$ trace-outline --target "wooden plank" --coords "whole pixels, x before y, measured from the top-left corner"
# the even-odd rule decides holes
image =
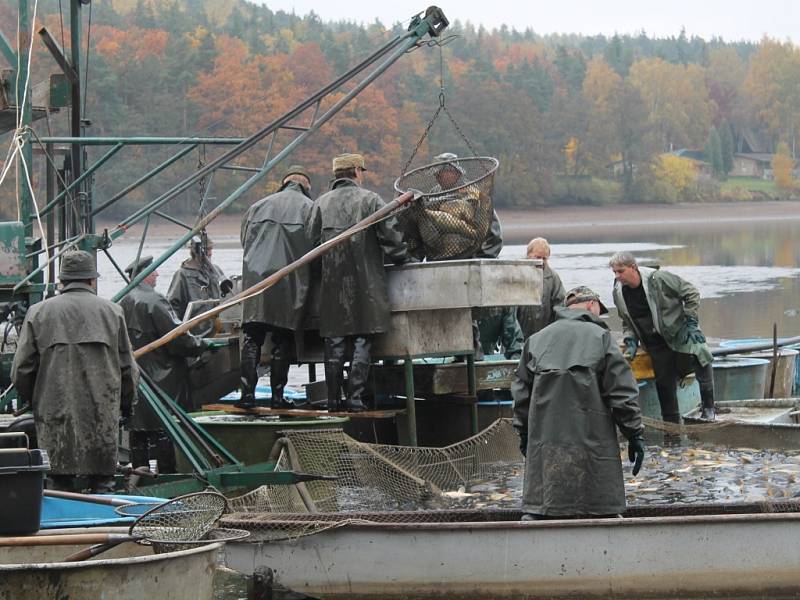
[[[267,407],[258,406],[251,409],[244,409],[238,408],[230,404],[207,404],[202,406],[203,411],[222,411],[231,414],[245,414],[265,416],[315,417],[326,416],[334,416],[347,417],[353,419],[384,419],[393,418],[398,415],[406,413],[405,409],[375,411],[351,412],[338,411],[332,412],[324,410],[290,409],[275,409]]]

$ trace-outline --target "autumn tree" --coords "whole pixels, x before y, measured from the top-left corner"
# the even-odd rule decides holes
[[[794,149],[797,132],[800,132],[800,63],[800,51],[791,42],[779,42],[765,37],[760,44],[758,49],[751,59],[747,75],[743,87],[744,93],[755,114],[775,141],[784,136]]]
[[[793,190],[796,186],[793,176],[793,170],[795,162],[790,153],[788,145],[782,141],[777,147],[776,152],[773,156],[771,164],[774,180],[777,187],[782,190]]]

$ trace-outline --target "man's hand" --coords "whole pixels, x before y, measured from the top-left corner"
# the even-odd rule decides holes
[[[229,279],[225,279],[220,282],[220,290],[223,297],[227,295],[233,288],[233,282]]]
[[[527,447],[528,437],[527,430],[519,430],[520,442],[520,446],[519,446],[521,454],[526,458],[527,452]]]
[[[629,439],[628,444],[628,453],[629,461],[633,464],[632,475],[637,476],[641,468],[645,452],[643,439],[639,434]]]
[[[686,315],[686,332],[685,343],[693,343],[702,344],[706,342],[706,338],[699,328],[697,317]]]
[[[629,337],[625,337],[623,341],[626,347],[625,351],[623,353],[623,357],[631,361],[634,359],[637,353],[638,346],[638,342],[636,339]]]

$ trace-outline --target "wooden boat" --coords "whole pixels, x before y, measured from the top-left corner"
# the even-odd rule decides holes
[[[88,600],[112,597],[116,600],[139,600],[143,598],[178,600],[211,599],[218,552],[223,544],[216,542],[185,550],[155,554],[153,547],[130,543],[124,543],[91,560],[80,562],[58,562],[71,553],[84,549],[86,545],[0,547],[0,600],[51,600],[70,598]],[[82,528],[63,530],[50,530],[46,533],[104,532],[127,533],[127,528]]]
[[[684,428],[685,433],[692,439],[717,445],[752,448],[782,450],[800,449],[800,399],[794,398],[762,399],[717,402],[717,419],[713,424],[699,420],[700,412],[697,407],[684,415],[684,421],[688,426]]]
[[[308,536],[259,543],[259,514],[238,513],[224,518],[225,526],[251,529],[253,538],[226,545],[227,566],[247,574],[259,567],[271,568],[277,585],[324,600],[363,599],[425,599],[586,598],[622,598],[795,597],[800,584],[796,558],[800,543],[800,505],[794,502],[766,507],[759,505],[696,505],[630,508],[624,518],[520,522],[518,510],[354,514],[350,520]],[[272,527],[283,521],[290,528],[301,520],[341,520],[346,514],[272,515]]]

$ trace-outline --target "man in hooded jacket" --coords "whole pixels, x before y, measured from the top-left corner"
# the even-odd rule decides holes
[[[640,342],[651,356],[663,421],[680,423],[680,414],[677,396],[677,385],[680,378],[694,371],[699,385],[701,400],[701,417],[712,422],[715,418],[714,386],[712,365],[713,357],[707,345],[705,336],[699,327],[698,314],[700,295],[695,286],[678,276],[665,270],[639,266],[634,256],[628,252],[617,252],[608,262],[615,275],[613,298],[622,322],[626,356],[633,360]]]
[[[638,388],[630,367],[618,349],[607,327],[599,317],[607,311],[596,293],[584,285],[567,292],[564,307],[556,309],[556,321],[527,339],[511,390],[514,402],[514,427],[519,431],[522,453],[526,456],[523,495],[523,520],[586,516],[615,516],[625,511],[625,493],[616,427],[629,440],[629,459],[634,464],[633,475],[638,474],[644,456],[643,429],[638,401]]]
[[[253,298],[245,300],[243,310],[244,341],[241,356],[241,400],[235,405],[244,409],[255,407],[255,396],[261,352],[267,333],[271,333],[272,349],[270,376],[273,408],[294,406],[293,402],[285,397],[293,345],[294,332],[301,329],[309,290],[309,268],[305,265]],[[279,191],[254,203],[244,216],[241,227],[241,241],[243,248],[243,288],[247,289],[306,254],[312,248],[305,228],[313,205],[310,197],[311,177],[302,166],[293,165],[285,173]]]
[[[384,263],[386,257],[397,265],[409,261],[407,249],[393,216],[363,231],[321,256],[320,319],[320,334],[325,340],[325,371],[329,410],[339,410],[344,362],[350,361],[346,407],[351,412],[363,411],[365,407],[363,402],[370,369],[372,341],[374,334],[388,331],[390,324],[390,311]],[[384,203],[379,195],[362,187],[365,169],[365,158],[359,154],[344,154],[333,158],[334,179],[330,191],[317,198],[311,211],[309,228],[312,242],[316,246],[331,239],[383,207]]]
[[[54,488],[79,492],[77,477],[88,476],[88,487],[93,492],[113,492],[117,462],[118,436],[120,415],[129,415],[136,388],[138,374],[121,307],[96,295],[96,272],[94,256],[81,250],[62,254],[59,276],[63,286],[59,295],[30,307],[22,327],[12,368],[12,378],[21,400],[32,405],[39,445],[48,452],[51,465],[50,478]]]
[[[182,262],[180,267],[173,275],[167,295],[169,301],[179,319],[184,318],[188,304],[192,301],[218,299],[226,296],[233,286],[232,282],[227,278],[221,268],[211,262],[213,250],[213,241],[203,233],[200,239],[193,239],[189,242],[190,258]]]

